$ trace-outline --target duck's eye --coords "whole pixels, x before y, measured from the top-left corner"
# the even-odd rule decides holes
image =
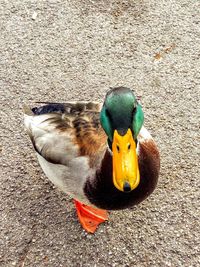
[[[131,146],[131,144],[128,144],[128,150],[130,150]]]
[[[118,145],[116,146],[118,153],[120,150],[120,149]]]

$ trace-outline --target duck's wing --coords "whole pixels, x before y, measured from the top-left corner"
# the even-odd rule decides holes
[[[52,163],[59,164],[68,165],[70,160],[77,157],[84,156],[88,157],[93,168],[98,163],[106,149],[107,145],[107,138],[100,124],[99,115],[101,104],[90,102],[69,102],[67,103],[45,103],[45,105],[39,107],[35,107],[31,109],[27,107],[24,108],[24,116],[25,126],[35,149],[38,153],[48,161]]]

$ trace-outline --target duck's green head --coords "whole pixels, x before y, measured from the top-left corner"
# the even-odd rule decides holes
[[[136,188],[140,182],[140,178],[138,162],[136,150],[136,142],[138,134],[142,126],[144,119],[144,115],[141,107],[138,103],[134,94],[130,89],[123,87],[118,87],[110,90],[107,94],[100,114],[100,118],[101,124],[108,137],[108,141],[109,145],[112,150],[113,154],[113,182],[117,189],[123,191],[128,192]]]

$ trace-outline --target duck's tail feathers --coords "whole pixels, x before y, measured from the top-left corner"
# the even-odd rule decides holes
[[[24,104],[22,108],[25,115],[31,116],[35,115],[34,114],[32,110],[28,105]]]

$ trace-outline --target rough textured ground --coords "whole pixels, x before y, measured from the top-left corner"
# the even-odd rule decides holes
[[[199,171],[199,118],[200,84],[200,1],[174,0],[159,1],[155,0],[113,1],[106,0],[38,1],[1,1],[0,6],[0,142],[1,167],[0,202],[0,266],[5,267],[16,266],[20,267],[27,266],[36,267],[99,266],[173,266],[200,266],[200,226],[199,221],[200,211],[199,206],[200,194]],[[21,106],[23,102],[30,103],[40,100],[60,101],[71,100],[102,100],[108,88],[116,85],[123,85],[133,88],[141,99],[146,119],[145,124],[151,131],[160,148],[162,163],[159,183],[156,191],[151,197],[140,205],[128,210],[110,213],[110,221],[99,228],[95,235],[88,235],[81,228],[77,220],[73,204],[70,199],[53,187],[44,175],[38,165],[29,139],[24,131]]]

